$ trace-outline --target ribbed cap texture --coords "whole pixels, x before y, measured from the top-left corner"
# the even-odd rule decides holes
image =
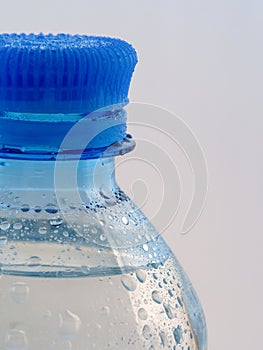
[[[107,106],[117,104],[124,105],[128,103],[128,93],[131,77],[137,62],[137,55],[132,46],[123,40],[104,37],[62,34],[55,35],[31,34],[0,34],[0,112],[45,113],[88,113]]]

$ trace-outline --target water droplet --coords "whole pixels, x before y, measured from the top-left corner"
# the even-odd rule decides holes
[[[11,329],[13,330],[9,330],[6,337],[6,350],[26,350],[27,346],[27,340],[25,332],[21,330],[15,329]]]
[[[106,239],[106,235],[105,234],[101,234],[100,236],[100,240],[103,241],[107,240]]]
[[[105,306],[101,308],[101,314],[104,316],[109,316],[110,312],[110,307],[109,306]]]
[[[88,266],[84,265],[82,265],[81,268],[82,273],[86,275],[88,275],[90,272],[90,268]]]
[[[1,222],[0,227],[0,229],[5,230],[9,229],[10,225],[10,222],[6,221],[2,221],[4,222]]]
[[[25,303],[27,301],[29,294],[29,288],[25,283],[21,282],[17,282],[11,287],[10,292],[12,298],[16,303],[21,304]]]
[[[160,331],[160,333],[159,334],[162,346],[165,347],[167,344],[166,336],[164,331]]]
[[[121,222],[125,225],[128,225],[129,223],[129,221],[127,217],[123,216],[121,220],[123,221]]]
[[[41,207],[39,206],[35,206],[34,211],[37,213],[41,212]]]
[[[30,210],[30,206],[27,204],[23,204],[21,207],[21,211],[24,212],[28,212]]]
[[[182,328],[179,326],[176,327],[178,328],[174,328],[173,331],[173,335],[175,340],[177,344],[180,344],[182,335]]]
[[[150,327],[148,325],[144,325],[142,332],[143,336],[146,340],[149,340],[152,335],[151,332]]]
[[[102,186],[104,187],[101,187],[100,192],[99,192],[102,197],[102,198],[106,199],[110,199],[112,197],[112,193],[109,188],[105,187],[107,186]]]
[[[136,276],[139,281],[139,282],[144,283],[146,280],[146,275],[145,271],[141,270],[137,270],[139,271],[136,271]]]
[[[36,269],[40,267],[41,267],[41,258],[37,256],[31,256],[27,261],[27,266],[32,269]]]
[[[44,227],[40,227],[38,231],[40,235],[41,234],[46,234],[47,232],[47,228],[43,226]]]
[[[152,292],[152,297],[153,301],[154,301],[159,304],[161,304],[163,300],[163,298],[161,294],[157,291],[156,290]]]
[[[14,223],[13,226],[13,227],[15,230],[19,230],[22,229],[23,226],[22,223],[16,222],[18,223]]]
[[[176,317],[176,313],[175,310],[170,304],[164,303],[163,306],[167,316],[170,319],[174,319]]]
[[[61,218],[57,218],[50,220],[50,225],[53,226],[59,226],[63,223],[63,219]]]
[[[64,237],[68,237],[69,235],[70,234],[66,231],[63,231],[63,235]]]
[[[146,252],[148,252],[149,248],[147,244],[143,244],[143,250]]]
[[[148,318],[148,314],[146,310],[144,308],[140,308],[138,311],[138,317],[142,320],[146,320]]]
[[[178,302],[181,307],[183,308],[183,303],[181,298],[179,297],[177,297]]]
[[[169,289],[168,292],[171,298],[172,296],[173,298],[173,293],[171,289]]]
[[[60,323],[59,324],[59,328],[60,334],[64,336],[65,337],[71,337],[77,334],[81,327],[81,321],[79,317],[75,314],[69,310],[68,309],[62,313],[59,314]]]
[[[136,280],[129,276],[126,275],[122,277],[121,282],[125,289],[129,291],[134,291],[136,289],[137,285]]]
[[[49,203],[51,204],[47,204],[45,208],[45,211],[50,214],[56,214],[58,211],[57,207],[56,206],[56,205]]]
[[[91,232],[92,234],[96,234],[98,231],[96,227],[92,227]]]
[[[6,244],[8,239],[7,240],[7,236],[0,236],[0,246],[3,245],[5,245]]]
[[[17,215],[18,211],[16,208],[12,208],[11,210],[10,208],[9,214],[10,216],[15,217]]]
[[[99,222],[101,226],[105,226],[105,221],[104,220],[100,220]]]
[[[17,203],[21,201],[20,197],[16,196],[14,199],[14,202]]]

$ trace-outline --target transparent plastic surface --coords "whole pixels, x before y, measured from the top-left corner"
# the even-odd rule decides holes
[[[81,201],[74,200],[75,189],[67,186],[67,171],[65,167],[65,178],[63,190],[54,187],[54,166],[51,162],[3,161],[0,166],[1,195],[0,216],[0,349],[9,350],[40,350],[137,349],[156,350],[161,349],[184,350],[206,350],[206,330],[204,317],[200,304],[192,287],[178,262],[160,235],[134,204],[117,186],[114,179],[114,164],[113,159],[80,161],[78,184]],[[96,173],[94,186],[94,169],[96,165]]]

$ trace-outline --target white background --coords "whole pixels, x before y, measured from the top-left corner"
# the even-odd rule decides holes
[[[262,44],[263,22],[263,2],[259,0],[209,0],[162,1],[150,0],[116,1],[61,0],[29,1],[0,0],[0,32],[62,32],[105,35],[120,37],[132,43],[139,53],[139,62],[130,91],[130,99],[163,107],[180,116],[194,132],[203,147],[207,159],[209,174],[209,191],[206,207],[199,221],[188,235],[173,234],[171,226],[165,233],[166,239],[175,252],[196,287],[206,314],[209,336],[209,350],[242,350],[263,348],[262,331],[263,296],[262,269],[262,202],[263,104],[263,51]]]

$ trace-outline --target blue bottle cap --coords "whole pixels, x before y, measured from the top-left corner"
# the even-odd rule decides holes
[[[92,36],[60,34],[56,35],[14,34],[0,34],[0,112],[39,113],[61,113],[65,114],[78,113],[88,113],[110,105],[118,105],[122,106],[128,103],[128,91],[132,74],[137,61],[136,53],[132,46],[126,42],[119,39]]]

